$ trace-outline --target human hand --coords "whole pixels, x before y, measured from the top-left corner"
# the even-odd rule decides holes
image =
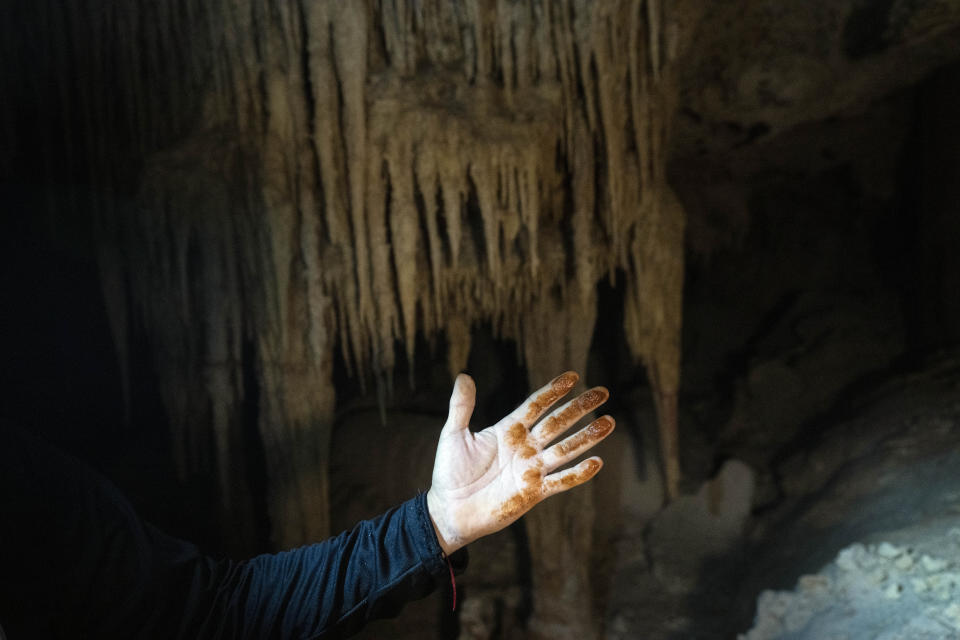
[[[537,422],[549,408],[572,389],[580,377],[575,372],[566,372],[533,394],[519,407],[495,424],[475,434],[468,427],[475,404],[476,388],[472,379],[463,373],[457,376],[450,401],[449,414],[440,436],[427,504],[442,549],[447,555],[472,541],[508,526],[542,500],[588,481],[601,469],[602,460],[592,456],[567,470],[549,473],[585,452],[612,432],[616,422],[607,414],[558,443],[548,447],[551,442],[608,399],[608,391],[602,387],[592,388],[554,411],[542,421]]]

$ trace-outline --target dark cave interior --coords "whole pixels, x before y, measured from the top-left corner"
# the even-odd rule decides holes
[[[697,34],[676,62],[675,118],[663,163],[666,177],[685,210],[679,412],[680,499],[666,502],[648,357],[638,358],[629,334],[631,272],[615,265],[593,284],[594,321],[586,341],[585,378],[612,391],[606,411],[618,418],[618,439],[599,448],[609,462],[591,499],[592,638],[728,638],[756,624],[749,638],[777,638],[802,626],[764,632],[755,605],[763,589],[792,589],[801,574],[815,573],[851,543],[887,540],[921,550],[927,538],[898,533],[943,515],[956,487],[945,465],[960,439],[960,64],[960,10],[943,1],[937,28],[926,31],[914,24],[926,15],[908,2],[852,1],[774,14],[755,0],[695,11],[693,0],[675,6],[677,22]],[[134,157],[118,118],[130,105],[117,98],[118,133],[103,140],[116,146],[109,192],[95,177],[97,153],[63,134],[90,126],[65,95],[88,80],[63,81],[65,46],[49,46],[52,10],[15,2],[1,12],[5,52],[20,65],[5,64],[4,122],[9,137],[0,160],[0,250],[2,418],[32,430],[93,466],[120,487],[146,519],[216,555],[246,556],[276,549],[261,413],[267,388],[255,353],[262,338],[251,320],[238,340],[243,393],[234,409],[235,454],[248,504],[225,512],[213,427],[194,426],[199,448],[184,474],[163,385],[177,384],[175,370],[157,361],[166,341],[148,305],[129,299],[125,364],[119,360],[104,290],[104,269],[132,283],[138,262],[106,263],[105,242],[124,254],[147,251],[128,234],[102,231],[113,222],[92,204],[111,200],[121,216],[152,216],[143,203],[151,182],[150,153],[162,154],[170,140]],[[422,325],[412,345],[397,331],[393,365],[359,376],[345,333],[328,345],[329,439],[329,529],[338,530],[427,488],[436,434],[444,419],[458,334]],[[409,630],[403,619],[376,623],[364,637],[526,638],[535,598],[537,560],[522,522],[477,544],[459,615],[451,615],[435,597],[409,607],[427,626]],[[479,385],[475,425],[490,424],[521,401],[545,365],[529,362],[524,341],[502,316],[470,315],[464,362]],[[574,252],[573,240],[551,236],[549,211],[540,221],[543,255]],[[204,116],[184,101],[182,139],[202,133]],[[209,268],[200,256],[187,277],[201,282]],[[706,500],[715,520],[704,526],[697,500]],[[555,330],[568,333],[579,319],[575,312]],[[826,604],[805,619],[831,620]],[[475,216],[482,237],[481,197],[474,195]],[[625,132],[607,126],[597,144]],[[827,33],[827,13],[845,18]],[[369,2],[373,14],[392,3]],[[156,305],[177,304],[160,293]],[[567,637],[586,637],[573,625]]]

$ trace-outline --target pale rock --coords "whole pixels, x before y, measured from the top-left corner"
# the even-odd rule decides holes
[[[836,560],[836,563],[839,568],[845,571],[852,572],[858,570],[857,555],[862,551],[863,546],[859,544],[855,544],[842,550],[839,554]]]
[[[904,553],[905,549],[889,543],[887,542],[883,542],[876,547],[876,554],[884,558],[892,559],[897,557]]]
[[[943,610],[943,618],[957,630],[960,631],[960,603],[954,602]]]
[[[902,571],[909,571],[914,565],[914,559],[909,553],[905,553],[894,560],[894,566],[898,569]]]
[[[936,572],[941,571],[947,567],[948,563],[946,560],[931,557],[925,553],[921,558],[921,563],[924,569],[929,572]]]
[[[877,568],[872,571],[867,575],[867,579],[872,583],[876,585],[882,584],[887,580],[888,576],[888,572],[882,568]]]
[[[896,582],[891,582],[883,591],[884,596],[888,599],[899,599],[903,590],[902,585]]]

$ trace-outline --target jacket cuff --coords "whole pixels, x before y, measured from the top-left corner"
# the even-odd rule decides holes
[[[427,504],[425,491],[407,502],[405,506],[410,508],[414,517],[410,519],[412,539],[417,540],[417,552],[421,561],[430,574],[439,578],[445,577],[449,570],[434,529]],[[449,556],[450,564],[456,574],[461,574],[468,564],[468,556],[466,548],[462,548]]]

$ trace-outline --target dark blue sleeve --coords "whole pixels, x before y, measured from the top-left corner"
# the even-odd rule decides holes
[[[322,638],[345,637],[371,619],[395,615],[407,601],[427,595],[443,580],[449,580],[449,574],[429,518],[424,493],[377,518],[359,523],[351,530],[321,543],[273,555],[260,556],[239,564],[199,563],[192,584],[198,589],[191,597],[187,624],[193,630],[181,634],[189,637],[270,638]]]
[[[370,619],[394,615],[408,601],[424,596],[450,577],[429,518],[424,493],[327,541],[278,554],[260,556],[241,562],[211,559],[191,544],[166,535],[139,519],[123,496],[94,470],[20,432],[0,426],[0,625],[11,638],[272,638],[295,639],[347,637]]]

